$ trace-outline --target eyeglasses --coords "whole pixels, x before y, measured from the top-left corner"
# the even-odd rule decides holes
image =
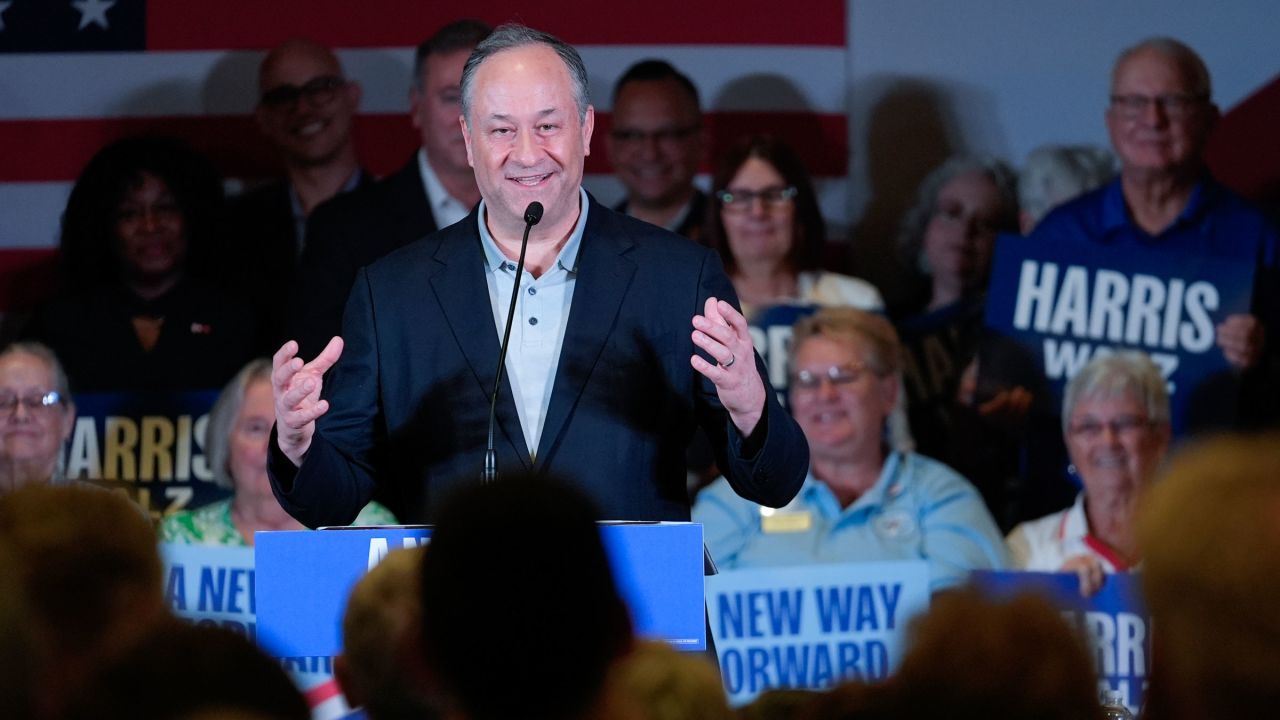
[[[969,212],[963,204],[952,202],[943,201],[934,210],[933,217],[952,223],[967,225],[973,223],[974,230],[981,234],[994,237],[999,231],[999,219],[978,214],[982,211]]]
[[[1102,437],[1105,430],[1109,428],[1112,434],[1117,437],[1133,437],[1153,426],[1153,422],[1143,417],[1132,415],[1123,415],[1108,421],[1101,421],[1094,419],[1086,419],[1072,425],[1068,429],[1069,434],[1077,439],[1085,441],[1093,441]]]
[[[611,138],[619,145],[632,146],[646,144],[651,141],[660,145],[673,145],[687,139],[700,130],[700,125],[689,125],[691,126],[664,128],[647,132],[643,130],[615,128],[610,133]]]
[[[309,105],[314,108],[322,107],[333,100],[337,90],[347,83],[342,77],[329,75],[313,78],[300,86],[289,84],[280,85],[263,93],[260,99],[260,104],[268,109],[276,111],[292,108],[300,98],[304,98]]]
[[[1127,94],[1111,95],[1110,100],[1112,109],[1121,117],[1127,119],[1135,119],[1143,115],[1152,104],[1156,105],[1165,116],[1171,119],[1180,119],[1188,116],[1203,106],[1208,98],[1203,94],[1170,93],[1156,96],[1150,96],[1138,94]]]
[[[24,395],[20,395],[10,392],[0,393],[0,414],[11,414],[19,405],[23,406],[30,412],[46,412],[61,404],[63,400],[62,396],[56,391],[49,391],[42,394],[36,393],[31,393]]]
[[[837,389],[843,388],[859,381],[870,369],[864,362],[840,366],[832,366],[823,371],[800,370],[792,374],[790,380],[790,388],[792,392],[807,393],[813,393],[820,389],[823,382],[827,382]]]
[[[766,188],[758,191],[746,190],[735,190],[727,189],[718,191],[715,196],[726,210],[737,212],[747,212],[758,198],[766,207],[779,208],[789,205],[799,193],[795,186]]]

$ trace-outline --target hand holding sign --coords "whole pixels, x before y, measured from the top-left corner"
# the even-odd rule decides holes
[[[277,443],[281,450],[296,467],[301,465],[315,431],[315,421],[329,409],[328,401],[320,399],[323,375],[340,357],[343,347],[342,338],[334,336],[316,359],[306,364],[297,356],[298,344],[291,340],[279,349],[273,357],[272,386],[277,429]]]
[[[1248,314],[1232,314],[1216,326],[1216,341],[1227,361],[1237,370],[1248,370],[1255,366],[1260,359],[1265,336],[1264,328],[1255,316]]]
[[[1100,590],[1105,579],[1105,572],[1099,560],[1091,555],[1083,554],[1070,557],[1065,561],[1060,569],[1061,572],[1075,572],[1080,580],[1079,590],[1082,597],[1087,598],[1092,597]]]

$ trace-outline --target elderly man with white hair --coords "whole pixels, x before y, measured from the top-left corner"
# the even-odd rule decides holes
[[[1251,311],[1230,315],[1216,327],[1216,342],[1227,362],[1239,372],[1260,367],[1268,327],[1276,318],[1277,233],[1260,212],[1209,176],[1201,155],[1219,113],[1212,100],[1210,76],[1202,59],[1189,47],[1173,38],[1150,38],[1122,52],[1114,66],[1106,124],[1121,169],[1118,179],[1053,211],[1037,226],[1030,238],[1050,243],[1085,242],[1129,249],[1141,256],[1173,255],[1237,261],[1257,269]]]

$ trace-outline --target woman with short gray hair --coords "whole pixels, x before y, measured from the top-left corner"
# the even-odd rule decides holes
[[[1074,473],[1084,486],[1072,507],[1017,526],[1006,539],[1015,568],[1052,572],[1073,570],[1080,576],[1082,594],[1095,593],[1107,573],[1128,571],[1141,561],[1135,526],[1138,504],[1167,453],[1170,441],[1169,402],[1165,381],[1158,367],[1143,353],[1134,352],[1096,357],[1069,382],[1063,400],[1063,433]]]
[[[162,542],[230,546],[253,546],[255,532],[261,530],[300,530],[304,527],[283,509],[273,494],[266,470],[268,442],[275,419],[270,377],[272,368],[270,359],[260,358],[250,362],[239,371],[221,392],[210,413],[207,425],[205,447],[216,484],[232,491],[232,497],[196,509],[174,513],[162,521],[159,534]],[[352,525],[373,525],[396,524],[396,519],[387,509],[376,503],[368,503],[353,521]]]

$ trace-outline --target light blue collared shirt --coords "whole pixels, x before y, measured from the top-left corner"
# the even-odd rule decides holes
[[[552,267],[535,280],[527,270],[522,274],[506,365],[506,371],[531,459],[535,459],[549,404],[571,307],[577,272],[577,261],[588,213],[588,199],[584,189],[579,188],[580,210],[578,221]],[[502,253],[486,226],[486,203],[481,200],[478,216],[479,231],[486,264],[486,279],[499,343],[504,329],[514,284],[516,264]]]
[[[428,203],[431,208],[432,214],[438,228],[445,228],[466,218],[470,211],[469,207],[449,194],[428,161],[425,150],[420,149],[417,154],[419,171]]]
[[[703,523],[707,547],[720,569],[748,568],[840,562],[924,559],[928,563],[931,592],[958,586],[975,569],[1004,569],[1008,563],[1003,538],[974,487],[950,468],[921,454],[893,452],[887,457],[878,482],[845,509],[828,486],[810,473],[796,498],[784,508],[774,511],[738,497],[723,477],[699,493],[692,513],[693,521]]]

